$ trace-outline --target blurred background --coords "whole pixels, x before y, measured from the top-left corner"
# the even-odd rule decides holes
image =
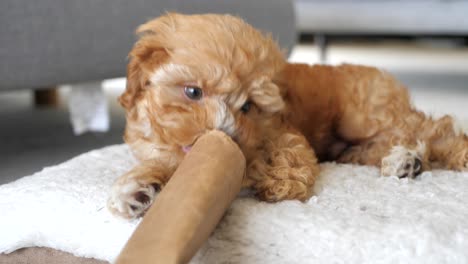
[[[414,103],[425,112],[436,116],[446,113],[454,115],[467,125],[468,110],[468,1],[456,0],[297,0],[293,1],[279,0],[210,0],[133,0],[66,1],[50,0],[3,0],[0,5],[0,185],[64,161],[84,152],[112,144],[121,144],[125,121],[125,114],[115,99],[125,88],[126,56],[135,40],[134,29],[140,24],[167,11],[176,11],[186,13],[228,13],[239,15],[258,28],[273,35],[288,53],[291,62],[338,64],[346,62],[377,66],[395,74],[400,81],[409,87]],[[106,117],[111,122],[107,132],[83,132],[78,121],[89,120],[96,130],[106,130]]]

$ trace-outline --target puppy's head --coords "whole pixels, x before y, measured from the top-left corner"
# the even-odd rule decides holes
[[[131,52],[127,73],[127,89],[120,99],[121,104],[130,112],[137,112],[147,118],[150,125],[150,133],[156,134],[162,142],[186,150],[205,132],[214,129],[222,130],[235,139],[242,148],[256,148],[263,136],[264,130],[270,125],[271,117],[282,110],[284,105],[279,88],[271,81],[276,73],[281,70],[285,63],[283,56],[275,42],[268,36],[263,35],[239,18],[227,15],[192,15],[168,14],[140,26],[137,31],[140,37]]]

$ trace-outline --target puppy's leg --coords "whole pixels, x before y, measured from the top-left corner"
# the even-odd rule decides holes
[[[463,137],[459,137],[447,140],[446,139],[447,145],[438,146],[435,148],[433,157],[435,161],[439,161],[443,168],[448,169],[460,171],[468,171],[468,138],[466,135]]]
[[[426,117],[423,113],[416,110],[411,106],[408,90],[390,75],[373,68],[354,66],[343,66],[342,71],[346,72],[344,80],[353,85],[345,85],[342,91],[341,109],[336,125],[336,132],[339,138],[350,143],[350,147],[339,156],[338,161],[358,164],[380,166],[383,176],[395,175],[399,177],[414,177],[423,171],[430,168],[429,156],[431,152],[430,140],[424,135],[426,123],[431,122],[430,118]]]
[[[461,130],[457,131],[455,128],[454,121],[450,116],[445,116],[439,119],[435,119],[426,116],[415,126],[408,126],[410,139],[418,138],[418,146],[409,149],[401,147],[394,147],[389,155],[382,160],[382,174],[387,175],[408,176],[417,175],[419,169],[425,170],[429,168],[431,163],[435,163],[443,168],[461,171],[468,171],[468,136],[464,134]]]
[[[399,177],[415,177],[420,173],[431,168],[431,163],[435,163],[443,168],[461,171],[468,171],[468,136],[462,132],[456,130],[453,119],[448,116],[435,120],[420,113],[415,111],[408,111],[402,115],[401,119],[394,119],[393,127],[383,127],[378,129],[377,135],[362,141],[346,150],[337,160],[341,162],[356,163],[370,165],[381,166],[382,175],[386,176],[395,175]]]
[[[396,176],[400,178],[408,177],[413,178],[420,174],[421,172],[430,168],[428,147],[425,142],[421,141],[413,142],[407,138],[396,139],[384,132],[381,136],[370,139],[357,145],[353,146],[348,149],[338,158],[338,162],[377,166],[381,168],[381,174],[384,176]]]
[[[144,214],[152,203],[155,197],[157,191],[165,185],[173,171],[157,163],[157,161],[150,160],[140,163],[131,170],[117,179],[115,183],[113,184],[107,205],[110,211],[115,214],[125,218],[135,218]]]
[[[255,189],[259,198],[266,201],[273,202],[288,199],[298,199],[305,202],[312,194],[312,187],[319,172],[317,161],[315,154],[302,134],[287,132],[265,143],[264,148],[252,162],[248,165],[248,180]]]
[[[430,159],[442,166],[442,168],[461,171],[468,171],[468,135],[464,133],[461,129],[457,129],[455,122],[451,116],[445,116],[436,120],[431,120],[425,124],[424,130],[424,134],[430,143],[431,151],[431,155]]]

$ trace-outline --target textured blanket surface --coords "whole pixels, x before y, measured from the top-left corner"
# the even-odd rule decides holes
[[[288,201],[274,204],[263,203],[247,196],[239,197],[233,204],[211,237],[197,254],[191,263],[468,263],[468,173],[445,171],[426,172],[414,180],[380,177],[378,168],[328,163],[321,166],[322,171],[315,187],[315,195],[307,202]],[[113,261],[138,223],[119,219],[112,216],[105,207],[108,191],[113,181],[124,172],[130,169],[135,162],[126,146],[117,145],[86,153],[71,160],[8,184],[0,186],[0,253],[7,253],[23,247],[41,246],[53,248],[72,253],[77,256]]]

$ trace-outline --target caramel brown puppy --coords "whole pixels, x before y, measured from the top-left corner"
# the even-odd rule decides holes
[[[413,177],[430,166],[430,161],[438,161],[447,169],[468,170],[468,137],[455,131],[450,116],[434,121],[411,107],[407,90],[388,74],[374,68],[346,65],[336,67],[288,64],[275,42],[238,18],[227,15],[192,15],[169,14],[142,25],[137,31],[140,37],[131,52],[127,78],[127,88],[120,101],[127,111],[127,124],[125,140],[141,163],[118,179],[112,188],[108,206],[113,213],[128,218],[140,216],[149,207],[158,189],[163,187],[198,137],[207,131],[215,129],[222,130],[236,140],[246,156],[249,168],[243,186],[253,188],[260,199],[272,202],[287,199],[307,200],[312,194],[311,189],[319,172],[318,159],[381,166],[383,175],[396,175],[400,177]]]

